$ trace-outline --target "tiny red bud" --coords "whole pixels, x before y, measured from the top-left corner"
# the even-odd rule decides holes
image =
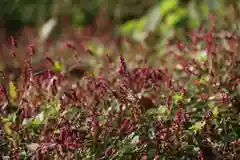
[[[167,85],[167,87],[171,89],[173,86],[172,79],[169,79]]]
[[[200,96],[202,100],[207,100],[209,96],[207,93],[202,93]]]
[[[45,60],[53,66],[54,66],[54,61],[49,57],[45,57]]]
[[[201,82],[200,84],[200,80],[196,80],[195,83],[197,86],[200,86]]]
[[[185,46],[184,42],[178,42],[177,44],[177,48],[180,50],[184,48]]]
[[[180,89],[180,93],[184,95],[185,95],[186,90],[182,87]]]
[[[35,49],[33,45],[32,44],[28,46],[29,51],[29,55],[32,56],[35,54]]]
[[[76,50],[75,46],[72,44],[68,42],[66,42],[65,45],[66,47],[72,49],[72,50]]]

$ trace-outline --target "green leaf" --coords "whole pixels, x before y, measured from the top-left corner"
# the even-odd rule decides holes
[[[162,15],[164,15],[168,13],[170,11],[178,7],[179,1],[177,0],[163,0],[165,1],[161,1],[160,6],[160,11]]]
[[[156,6],[154,6],[146,16],[146,23],[145,21],[144,31],[147,32],[154,31],[159,24],[162,18],[160,10],[158,5]]]
[[[131,144],[135,144],[136,145],[139,141],[139,137],[140,136],[136,135],[132,138],[131,143]]]
[[[210,9],[209,8],[211,5],[210,6],[205,3],[201,3],[200,6],[199,6],[201,11],[200,11],[202,15],[206,18],[208,17]],[[213,1],[214,0],[212,0],[212,1]]]
[[[47,119],[55,116],[59,113],[60,108],[60,104],[58,103],[54,103],[52,104],[47,104],[45,107],[44,113],[44,117]]]
[[[199,121],[197,122],[189,128],[189,129],[195,133],[201,131],[201,130],[204,126],[206,123],[205,121]]]
[[[178,103],[178,102],[183,100],[184,99],[184,95],[181,93],[176,93],[173,97],[174,102],[175,104]]]
[[[196,57],[195,55],[195,59],[199,61],[203,61],[201,62],[207,61],[208,55],[207,57],[207,53],[204,49],[203,51],[200,51],[197,55]]]
[[[62,64],[61,65],[59,61],[55,61],[54,64],[54,70],[57,71],[61,71],[65,68],[64,67]]]
[[[178,8],[180,9],[176,9],[176,11],[172,13],[168,14],[167,18],[166,16],[166,21],[167,25],[172,26],[176,25],[187,13],[186,10],[182,9]]]
[[[43,121],[41,121],[37,119],[29,118],[25,118],[22,123],[22,127],[23,126],[27,128],[38,127],[38,126],[43,124]]]
[[[25,118],[22,123],[22,125],[28,128],[29,127],[36,127],[43,124],[44,122],[44,117],[45,119],[44,114],[44,112],[39,113],[37,116],[36,116],[33,118]]]
[[[218,107],[213,107],[212,111],[213,117],[215,117],[216,119],[217,115],[218,117],[219,111]]]
[[[159,116],[164,115],[164,116],[168,114],[169,114],[169,109],[165,106],[161,105],[157,108],[152,108],[147,110],[145,114],[148,115],[158,115]]]
[[[32,126],[38,126],[44,123],[41,122],[43,121],[37,120],[39,119],[34,119],[31,123]]]
[[[125,23],[121,25],[120,30],[121,34],[126,35],[132,33],[137,25],[138,21],[139,20],[131,20],[129,21],[128,21]]]
[[[23,160],[27,160],[27,155],[26,151],[21,151],[20,154],[20,159]]]
[[[33,118],[24,118],[22,124],[22,126],[29,126],[33,120]]]
[[[44,112],[42,112],[38,114],[35,118],[35,120],[43,121],[44,119]]]
[[[17,118],[16,112],[12,113],[11,112],[8,116],[8,117],[2,119],[4,123],[11,122],[11,123],[15,123]]]
[[[147,17],[143,17],[139,19],[137,23],[137,27],[136,30],[141,32],[142,30],[143,32],[144,26],[145,26],[147,21],[146,18]]]
[[[13,81],[10,81],[9,84],[9,93],[11,101],[15,102],[17,98],[17,90],[15,85]]]
[[[12,123],[10,122],[6,123],[4,125],[4,132],[10,136],[12,136],[12,129],[10,127]]]

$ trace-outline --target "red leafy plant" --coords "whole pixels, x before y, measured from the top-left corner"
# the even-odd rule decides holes
[[[36,75],[30,58],[36,54],[33,45],[28,46],[30,50],[23,64],[21,77],[14,86],[11,79],[7,79],[3,76],[4,83],[1,88],[1,123],[7,151],[3,155],[15,159],[25,159],[29,158],[42,159],[82,159],[88,157],[94,159],[175,159],[176,157],[184,159],[237,159],[239,155],[239,138],[240,134],[239,121],[239,66],[239,43],[239,35],[233,32],[224,36],[223,31],[216,31],[214,26],[207,30],[203,29],[188,35],[191,41],[187,42],[180,42],[169,48],[168,53],[161,56],[151,55],[151,63],[146,59],[146,55],[133,52],[135,47],[130,46],[133,53],[129,53],[129,48],[121,48],[120,55],[111,56],[86,55],[102,62],[101,68],[97,65],[75,80],[71,78],[68,70],[56,70],[55,59],[48,57],[44,58],[49,65],[45,65],[45,71]],[[76,64],[83,60],[75,44],[67,42],[65,51],[69,56],[77,58],[81,61],[75,61]],[[126,40],[121,38],[117,43],[125,44]],[[136,65],[140,62],[138,57],[146,62]]]

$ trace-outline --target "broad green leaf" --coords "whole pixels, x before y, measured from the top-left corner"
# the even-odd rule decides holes
[[[32,121],[34,119],[30,118],[24,118],[23,122],[22,123],[23,126],[25,126],[29,125]]]
[[[44,123],[44,112],[39,113],[37,116],[36,116],[33,118],[25,118],[22,123],[23,126],[28,127],[33,127],[38,126]]]
[[[22,127],[23,126],[27,128],[36,127],[44,123],[42,122],[44,121],[41,121],[37,119],[29,118],[25,118],[22,123]]]
[[[129,21],[128,21],[125,23],[121,25],[120,30],[121,34],[125,35],[128,34],[132,33],[137,25],[137,20],[131,20]]]
[[[42,112],[38,114],[35,118],[35,120],[44,121],[45,116],[44,118],[44,112],[42,110]]]
[[[147,22],[146,17],[143,17],[139,19],[137,23],[137,24],[136,28],[137,26],[136,30],[141,32],[142,30],[143,32],[144,27],[147,23],[145,22]]]
[[[178,8],[180,9],[178,9],[174,12],[167,15],[166,20],[167,25],[172,26],[173,26],[179,22],[187,13],[186,10],[182,9]]]
[[[178,5],[179,1],[177,0],[163,0],[162,2],[161,0],[160,7],[160,11],[162,15],[164,15],[168,13],[170,11],[178,7]]]

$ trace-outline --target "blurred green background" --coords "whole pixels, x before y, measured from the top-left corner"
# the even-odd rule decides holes
[[[107,15],[113,23],[118,26],[118,32],[124,35],[132,35],[137,34],[140,38],[139,33],[153,31],[161,36],[169,37],[173,34],[173,30],[179,29],[184,30],[191,30],[208,20],[209,13],[214,13],[219,16],[222,23],[226,26],[225,20],[228,19],[236,18],[239,1],[237,0],[146,0],[70,0],[41,0],[43,1],[35,0],[0,0],[0,13],[1,25],[6,27],[10,35],[25,26],[40,26],[52,17],[58,18],[62,19],[67,16],[74,27],[81,27],[93,23],[94,19],[102,10],[106,11]]]

